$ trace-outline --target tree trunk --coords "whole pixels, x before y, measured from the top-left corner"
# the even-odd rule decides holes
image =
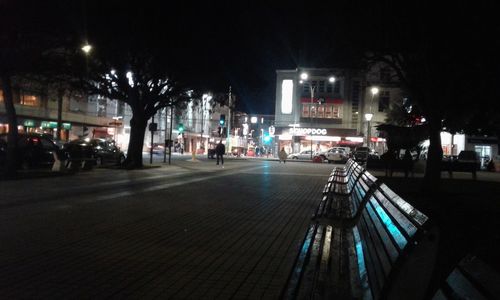
[[[9,129],[7,140],[7,157],[5,169],[5,173],[4,174],[6,178],[14,178],[16,175],[16,169],[17,167],[16,158],[18,139],[17,117],[14,104],[12,92],[11,79],[9,75],[3,75],[1,78],[3,94],[4,96],[4,103],[6,111],[8,121]]]
[[[441,167],[443,154],[440,136],[441,128],[441,122],[439,117],[433,117],[429,122],[429,137],[430,143],[428,151],[428,155],[424,180],[424,191],[430,191],[435,194],[440,189],[441,171]]]
[[[63,102],[64,90],[60,89],[57,92],[57,128],[56,137],[57,141],[60,141],[61,139],[62,119],[62,110]]]
[[[125,167],[129,169],[140,168],[143,166],[143,161],[142,152],[145,134],[147,123],[147,119],[143,116],[144,112],[137,112],[133,111],[133,116],[130,122],[131,131],[130,134],[130,138],[128,148],[127,157],[125,161]]]

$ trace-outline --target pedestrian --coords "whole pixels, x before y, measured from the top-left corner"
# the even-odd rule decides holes
[[[403,163],[404,167],[405,178],[408,178],[409,173],[411,172],[413,178],[414,174],[413,167],[413,159],[409,149],[406,149],[403,159]]]
[[[283,161],[283,163],[286,163],[287,155],[288,157],[286,150],[285,152],[284,146],[279,153],[278,156],[279,158],[279,162]]]
[[[222,167],[223,169],[224,167],[224,161],[223,156],[225,153],[225,147],[223,143],[222,145],[222,140],[220,140],[215,149],[216,157],[217,160],[216,165],[219,165],[219,159],[220,159]]]

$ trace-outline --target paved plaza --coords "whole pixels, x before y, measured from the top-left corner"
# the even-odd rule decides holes
[[[274,299],[278,297],[287,279],[313,211],[320,199],[322,189],[334,165],[295,162],[284,164],[272,161],[227,160],[224,170],[213,161],[192,162],[179,160],[172,165],[133,171],[99,169],[67,176],[0,182],[0,270],[0,299],[37,298],[53,299],[64,298],[161,298],[184,299],[215,298],[263,298]]]

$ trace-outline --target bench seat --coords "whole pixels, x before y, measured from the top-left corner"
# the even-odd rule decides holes
[[[283,292],[283,298],[290,299],[422,299],[426,290],[434,262],[437,246],[437,234],[429,225],[428,218],[390,190],[386,185],[382,184],[359,207],[357,217],[350,222],[337,222],[324,219],[320,222],[313,222],[308,229],[286,287]]]

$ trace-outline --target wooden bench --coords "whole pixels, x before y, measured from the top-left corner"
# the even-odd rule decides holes
[[[500,299],[500,275],[482,261],[475,256],[469,255],[460,261],[457,267],[450,274],[443,285],[436,293],[433,298],[435,300],[460,299]]]
[[[347,184],[349,176],[350,177],[351,176],[355,169],[359,169],[361,166],[357,164],[354,160],[350,159],[349,159],[344,167],[338,167],[333,169],[324,188],[323,192],[324,194],[328,193],[332,190],[332,186],[336,184]]]
[[[313,219],[329,218],[330,219],[350,219],[355,217],[358,212],[359,208],[362,203],[373,191],[376,186],[377,177],[372,176],[369,172],[365,171],[360,173],[357,175],[351,174],[350,176],[356,180],[350,180],[346,185],[352,182],[353,186],[349,189],[351,193],[340,193],[330,192],[324,193],[318,207],[313,215]],[[340,186],[343,183],[335,183]]]
[[[348,222],[339,222],[325,218],[320,222],[315,221],[309,226],[286,286],[282,293],[282,298],[291,299],[423,299],[430,279],[437,251],[437,232],[430,225],[427,217],[398,196],[384,184],[376,187],[372,194],[364,199],[358,208],[356,218]]]

